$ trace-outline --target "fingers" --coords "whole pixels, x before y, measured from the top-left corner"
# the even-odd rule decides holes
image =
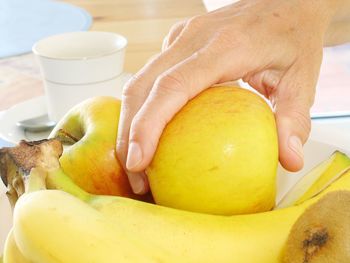
[[[185,27],[181,33],[181,41],[174,36],[182,29],[180,25],[174,32],[170,40],[172,43],[166,50],[151,61],[139,72],[135,76],[125,87],[122,99],[122,104],[119,123],[117,143],[116,149],[118,158],[127,173],[134,192],[141,194],[147,192],[148,190],[147,180],[145,175],[141,170],[137,170],[137,172],[128,171],[126,163],[129,147],[129,132],[132,120],[143,104],[148,96],[151,89],[157,77],[177,63],[184,60],[192,54],[196,53],[206,42],[206,38],[205,34],[201,34],[201,37],[197,38],[196,42],[190,41],[191,45],[187,44],[199,30],[195,29],[199,27],[203,24],[203,19],[200,17],[195,17],[188,21],[184,22]],[[137,147],[132,146],[133,150],[137,152]],[[131,154],[131,156],[136,156],[138,155]]]
[[[310,109],[313,103],[316,81],[318,73],[303,69],[302,65],[294,65],[286,74],[282,79],[278,88],[278,92],[276,98],[276,121],[278,133],[280,162],[288,171],[297,171],[301,169],[304,163],[303,158],[303,145],[306,141],[309,135],[311,127],[310,113]]]
[[[279,101],[281,107],[277,107],[276,116],[276,122],[278,131],[279,149],[279,154],[280,162],[284,168],[290,171],[294,172],[300,170],[304,166],[303,145],[309,136],[311,125],[309,110],[309,108],[305,107],[301,101],[298,105],[296,102],[291,103]]]
[[[194,54],[187,59],[168,70],[158,78],[146,101],[134,118],[130,129],[129,146],[130,144],[127,160],[127,168],[129,171],[136,172],[143,170],[148,166],[154,154],[160,137],[165,126],[178,111],[193,97],[208,87],[218,82],[222,78],[222,74],[229,70],[232,77],[241,75],[245,71],[244,67],[237,66],[236,73],[226,62],[227,60],[225,56],[214,56],[211,50],[204,49]],[[238,55],[237,57],[237,65],[239,65]]]
[[[126,164],[128,151],[129,135],[129,131],[132,120],[146,99],[150,91],[157,76],[178,60],[175,59],[177,50],[170,50],[160,56],[160,55],[156,56],[155,58],[145,65],[143,69],[133,76],[133,77],[125,86],[123,91],[121,108],[116,146],[117,157],[127,174],[131,185],[134,192],[140,194],[146,193],[148,190],[147,178],[143,172],[137,173],[132,173],[127,171]],[[170,51],[175,54],[174,56],[169,56],[169,51]]]
[[[138,84],[140,80],[136,77],[127,83],[125,90],[128,87],[134,87],[134,90],[126,92],[123,95],[120,115],[119,120],[118,134],[117,138],[116,147],[117,156],[120,162],[127,174],[130,184],[132,188],[135,193],[143,193],[148,191],[148,184],[145,175],[141,173],[137,175],[135,175],[127,171],[126,166],[126,161],[128,149],[129,129],[133,116],[135,115],[142,104],[145,98],[147,97],[149,88],[152,84],[151,80],[146,79],[144,88],[139,87]]]
[[[186,50],[186,48],[179,45],[175,46],[173,46],[157,56],[145,65],[143,69],[138,72],[126,85],[123,92],[122,100],[122,104],[119,122],[117,142],[116,146],[117,156],[122,165],[126,171],[133,190],[135,193],[142,194],[148,192],[148,186],[146,177],[144,173],[140,171],[137,173],[132,173],[127,170],[126,164],[128,151],[129,131],[132,120],[148,96],[151,89],[157,77],[173,65],[186,58],[185,56],[191,53],[191,50]]]
[[[280,70],[270,69],[267,70],[264,70],[255,74],[254,73],[251,77],[250,75],[245,76],[242,80],[245,82],[249,83],[249,85],[255,89],[260,93],[266,97],[267,99],[271,99],[271,95],[275,92],[282,77],[284,72]]]
[[[123,96],[117,143],[117,155],[127,172],[132,187],[135,193],[145,193],[148,189],[146,176],[143,171],[149,164],[155,151],[163,129],[173,116],[192,98],[207,87],[223,81],[236,80],[242,77],[267,97],[273,100],[276,107],[276,117],[279,139],[280,161],[285,168],[294,171],[300,169],[303,165],[302,146],[308,136],[310,129],[310,119],[309,110],[311,106],[318,70],[320,62],[313,59],[315,47],[322,38],[300,37],[304,31],[294,29],[295,24],[293,19],[280,20],[280,15],[269,10],[261,13],[261,17],[256,15],[257,10],[263,9],[263,5],[249,3],[249,5],[234,5],[208,15],[202,15],[194,17],[173,27],[163,44],[163,53],[146,65],[126,86]],[[293,63],[299,58],[304,59],[303,63]],[[277,10],[284,11],[286,7],[284,5]]]

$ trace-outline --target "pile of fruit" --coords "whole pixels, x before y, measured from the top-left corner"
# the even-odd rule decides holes
[[[115,150],[120,104],[117,99],[103,97],[91,99],[76,106],[61,120],[47,140],[32,142],[23,141],[16,147],[0,149],[0,175],[8,190],[7,195],[13,207],[13,227],[8,235],[3,256],[3,263],[152,263],[158,262],[175,263],[314,263],[350,263],[350,231],[347,226],[350,221],[350,160],[344,153],[336,152],[308,173],[285,197],[279,205],[275,206],[276,176],[278,157],[278,144],[273,112],[262,98],[247,90],[231,87],[215,87],[207,90],[189,102],[167,126],[161,138],[154,158],[146,171],[150,184],[152,194],[140,197],[133,194],[125,174],[116,157]]]

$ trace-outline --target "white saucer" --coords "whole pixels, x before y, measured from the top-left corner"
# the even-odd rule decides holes
[[[35,133],[26,131],[16,126],[17,122],[22,120],[31,118],[39,116],[47,113],[46,105],[44,95],[30,100],[25,101],[21,103],[17,104],[4,112],[0,117],[1,128],[0,129],[0,138],[13,143],[17,143],[23,139],[31,141],[43,139],[48,137],[50,131],[42,132],[37,132]]]

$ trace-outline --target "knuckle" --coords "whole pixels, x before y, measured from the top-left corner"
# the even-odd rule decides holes
[[[180,21],[174,24],[171,28],[169,32],[169,35],[171,35],[177,32],[182,30],[184,27],[184,26],[187,22],[187,20],[183,20],[181,21]]]
[[[144,134],[147,132],[154,130],[154,128],[151,124],[147,117],[143,116],[135,116],[135,117],[132,122],[130,130],[129,141],[138,141],[139,138],[143,136],[141,135]]]
[[[129,140],[132,141],[137,139],[139,131],[145,130],[146,126],[147,128],[147,123],[145,119],[146,118],[135,117],[132,122],[131,124],[130,131]]]
[[[139,134],[141,133],[142,135],[142,131],[146,130],[144,129],[145,125],[142,123],[137,122],[139,121],[134,120],[131,126],[129,140],[129,142],[138,142]]]
[[[163,39],[162,43],[162,47],[161,50],[164,51],[169,48],[169,47],[171,44],[170,39],[170,35],[168,35]]]
[[[304,132],[305,134],[309,134],[309,133],[311,129],[311,124],[310,117],[303,113],[301,113],[297,111],[296,116],[297,114],[297,120],[300,126]]]
[[[151,130],[152,126],[151,124],[152,120],[152,118],[150,118],[146,111],[142,111],[142,110],[135,115],[131,123],[130,128],[129,140],[131,140],[135,139],[145,131],[147,131]]]
[[[171,72],[171,73],[160,76],[156,81],[156,90],[158,93],[169,94],[185,95],[187,98],[187,91],[185,83],[185,78],[181,72],[175,70]]]
[[[290,112],[290,118],[295,120],[299,129],[300,132],[303,136],[303,138],[307,138],[311,130],[311,123],[309,111],[307,111],[299,109],[295,109],[291,111]]]
[[[248,34],[243,33],[239,30],[231,27],[222,27],[221,29],[217,30],[213,37],[213,38],[209,46],[209,49],[218,54],[227,54],[227,52],[235,52],[235,53],[243,51],[249,47],[249,36],[246,35]]]
[[[128,144],[127,140],[120,138],[117,139],[116,150],[116,154],[118,158],[120,161],[124,161],[126,158],[126,156]]]
[[[185,25],[186,21],[181,21],[177,23],[176,23],[170,30],[167,36],[164,38],[162,47],[163,49],[164,50],[170,47],[179,36]]]
[[[315,94],[316,90],[315,92],[316,84],[314,89],[313,87],[313,89],[309,92],[313,95],[307,97],[306,100],[306,105],[309,105],[310,107],[311,108],[315,101]]]
[[[201,28],[206,25],[207,19],[202,15],[197,15],[199,16],[195,16],[187,20],[186,27],[193,30],[197,30]]]
[[[135,117],[131,126],[130,135],[130,141],[139,141],[141,137],[145,137],[146,132],[147,134],[147,141],[151,146],[155,148],[157,146],[158,140],[163,130],[167,123],[167,122],[162,114],[160,114],[155,122],[145,116],[139,116]]]
[[[124,98],[135,97],[139,96],[140,90],[144,89],[143,88],[141,84],[141,77],[138,75],[136,74],[132,76],[125,85],[122,92],[122,96],[124,100]]]

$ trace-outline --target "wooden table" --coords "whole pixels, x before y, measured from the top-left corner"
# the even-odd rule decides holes
[[[66,2],[79,6],[87,10],[93,16],[93,24],[90,30],[117,32],[125,36],[128,40],[128,46],[126,54],[125,70],[128,72],[135,72],[141,68],[150,57],[160,51],[162,40],[172,25],[178,21],[206,11],[201,0],[87,0],[66,0]],[[44,91],[38,66],[32,53],[24,55],[0,60],[0,111],[4,110],[17,103],[38,96],[43,95]]]
[[[205,12],[204,5],[201,0],[64,0],[67,2],[86,9],[93,17],[94,22],[90,30],[108,31],[121,33],[128,38],[129,44],[127,49],[125,70],[133,73],[140,69],[150,57],[160,51],[162,40],[172,25],[178,21]],[[349,111],[348,100],[350,93],[349,83],[350,79],[349,69],[350,53],[350,43],[348,46],[327,50],[324,55],[324,60],[320,76],[313,112],[334,111]],[[17,103],[44,94],[43,85],[37,64],[32,54],[0,60],[0,112]],[[211,3],[216,5],[231,2],[236,0],[212,0]],[[203,0],[208,4],[209,0]]]

